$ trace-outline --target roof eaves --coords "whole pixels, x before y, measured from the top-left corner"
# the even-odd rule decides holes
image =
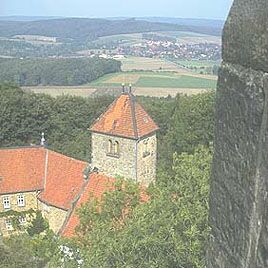
[[[106,132],[96,131],[95,130],[93,131],[91,130],[92,133],[95,133],[104,135],[117,137],[121,138],[125,138],[133,140],[136,140],[140,138],[138,137],[133,136],[133,137],[121,135],[110,133]]]
[[[40,197],[38,195],[37,199],[41,202],[49,206],[51,206],[62,210],[67,211],[70,209],[63,206],[59,206],[51,203],[44,200]]]
[[[0,192],[0,195],[5,195],[14,194],[23,193],[27,193],[31,192],[40,191],[44,190],[44,188],[35,188],[33,189],[25,190],[9,191],[4,192]]]

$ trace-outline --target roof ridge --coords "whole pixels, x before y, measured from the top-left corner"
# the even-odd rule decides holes
[[[0,150],[8,150],[23,149],[33,149],[44,148],[44,146],[40,145],[26,145],[24,146],[9,146],[11,147],[7,146],[5,147],[0,147]]]
[[[49,156],[49,151],[50,150],[46,149],[45,159],[44,172],[44,176],[43,187],[45,191],[47,178],[48,168],[48,164],[49,158],[48,160]]]
[[[137,102],[135,103],[140,106],[141,109],[145,112],[146,116],[150,118],[150,121],[151,119],[153,123],[157,126],[157,130],[159,130],[160,129],[158,125],[157,125],[155,121],[149,114],[141,103]],[[155,130],[151,132],[147,134],[147,135],[153,132],[155,132]]]
[[[127,138],[138,140],[143,137],[159,129],[155,123],[144,109],[143,107],[139,105],[135,96],[132,92],[124,92],[116,99],[102,115],[98,118],[92,126],[91,124],[90,131],[93,133],[98,133]],[[148,120],[144,119],[144,115],[148,116]]]
[[[54,151],[50,149],[47,149],[48,152],[53,153],[57,155],[59,155],[63,157],[64,158],[71,159],[71,160],[85,164],[89,164],[87,163],[89,162],[81,160],[68,156],[63,154],[59,152]]]
[[[137,121],[136,118],[135,103],[136,102],[135,97],[132,93],[129,93],[130,100],[131,106],[131,113],[133,125],[134,134],[135,138],[138,138]]]
[[[80,199],[85,192],[86,189],[89,183],[90,177],[89,178],[89,179],[85,181],[80,190],[72,202],[71,201],[71,206],[67,213],[66,217],[63,224],[60,229],[59,228],[58,234],[61,234],[60,235],[64,233],[65,229],[67,226],[71,217],[75,211],[77,205]]]

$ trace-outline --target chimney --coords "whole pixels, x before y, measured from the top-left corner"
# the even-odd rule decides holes
[[[43,146],[45,146],[45,140],[46,142],[44,135],[45,135],[43,131],[41,135],[42,136],[40,141],[40,145]]]

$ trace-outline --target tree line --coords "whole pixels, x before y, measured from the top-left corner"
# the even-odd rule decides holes
[[[85,84],[90,82],[106,74],[121,71],[121,62],[111,59],[106,59],[92,58],[88,59],[84,58],[72,58],[70,59],[0,59],[0,81],[6,81],[13,82],[21,86],[35,86],[42,85],[71,86]]]
[[[8,37],[12,37],[16,35],[38,35],[52,37],[57,37],[62,42],[67,42],[81,40],[86,41],[95,40],[99,37],[122,34],[135,33],[166,31],[189,31],[206,34],[219,35],[221,34],[221,28],[205,26],[194,26],[182,24],[163,23],[157,22],[151,22],[144,20],[129,19],[121,20],[94,19],[84,18],[63,18],[61,19],[56,19],[26,22],[28,21],[0,21],[0,36]]]

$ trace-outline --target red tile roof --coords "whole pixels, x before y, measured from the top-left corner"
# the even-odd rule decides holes
[[[17,149],[0,149],[0,194],[21,192],[39,190],[43,189],[43,182],[45,167],[45,160],[46,151],[42,148],[19,148]]]
[[[90,129],[93,133],[94,132],[102,133],[112,135],[125,137],[137,139],[147,135],[158,130],[159,129],[156,124],[143,108],[142,106],[135,101],[135,97],[130,93],[124,93],[113,102],[106,112],[102,114],[98,120],[97,119]]]
[[[21,192],[33,191],[37,190],[41,192],[37,198],[44,203],[69,211],[69,215],[62,229],[61,234],[66,237],[71,237],[75,235],[75,229],[79,222],[79,218],[76,213],[79,208],[91,198],[101,198],[103,193],[114,188],[115,179],[102,174],[92,173],[88,181],[83,180],[83,172],[88,164],[85,162],[74,159],[52,151],[42,147],[27,147],[29,148],[5,149],[0,149],[0,195]],[[143,192],[140,200],[147,201],[149,197]]]
[[[47,168],[46,177],[44,181],[44,191],[41,192],[38,198],[45,203],[64,209],[68,210],[70,208],[73,201],[80,191],[85,181],[83,177],[83,172],[88,164],[85,162],[80,161],[63,155],[52,151],[48,151]]]
[[[41,147],[27,147],[29,148],[5,149],[0,149],[0,194],[23,192],[41,190],[41,192],[38,198],[42,201],[50,205],[58,207],[67,210],[70,208],[73,201],[81,189],[84,183],[83,172],[87,165],[87,163],[74,159]]]
[[[75,228],[78,226],[79,222],[79,218],[77,214],[77,209],[78,209],[91,198],[101,198],[104,192],[108,191],[109,190],[114,189],[114,185],[115,179],[107,176],[103,174],[99,174],[93,173],[92,175],[91,173],[89,180],[82,193],[74,208],[69,217],[66,221],[66,223],[63,227],[62,232],[61,230],[61,235],[65,237],[71,237],[75,235]]]
[[[105,192],[109,191],[114,190],[114,184],[116,180],[115,178],[109,177],[103,174],[92,173],[90,176],[89,181],[83,190],[83,191],[78,200],[74,205],[73,209],[67,219],[65,224],[60,232],[62,236],[69,238],[75,236],[75,230],[79,223],[79,217],[77,214],[77,210],[84,204],[92,198],[100,199]],[[149,199],[149,197],[145,190],[146,188],[142,186],[141,189],[141,202],[147,202]]]

